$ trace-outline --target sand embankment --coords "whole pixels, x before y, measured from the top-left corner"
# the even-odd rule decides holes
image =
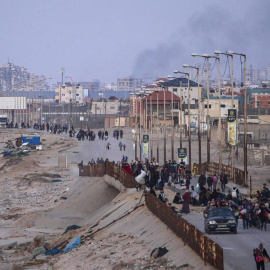
[[[126,269],[127,265],[131,269],[137,269],[140,265],[151,264],[151,259],[148,261],[151,252],[154,248],[161,247],[165,247],[170,251],[163,257],[163,266],[171,265],[172,269],[185,265],[189,265],[189,267],[180,269],[215,269],[208,265],[206,267],[201,258],[191,249],[182,242],[172,231],[150,212],[144,204],[144,200],[143,193],[132,190],[125,190],[118,195],[108,204],[83,220],[85,230],[77,233],[84,239],[84,244],[70,253],[61,255],[58,262],[54,265],[54,269],[66,269],[67,263],[70,269],[97,269],[102,265],[101,269]],[[157,269],[161,268],[162,263],[159,263]],[[169,196],[170,191],[166,190]],[[109,177],[105,177],[107,181]]]

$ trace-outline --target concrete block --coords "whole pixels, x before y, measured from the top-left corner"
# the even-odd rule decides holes
[[[61,168],[67,168],[67,156],[65,155],[60,155],[62,156],[58,156],[58,167]]]

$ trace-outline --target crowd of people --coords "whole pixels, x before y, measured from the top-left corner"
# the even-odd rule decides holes
[[[207,207],[213,205],[220,207],[225,201],[233,212],[238,224],[238,219],[242,219],[244,229],[255,228],[262,230],[267,230],[267,225],[270,215],[269,204],[270,196],[270,192],[266,184],[264,184],[261,191],[257,191],[257,197],[249,200],[246,195],[241,195],[236,186],[233,186],[232,190],[228,190],[225,194],[225,188],[228,181],[227,176],[223,171],[219,177],[215,174],[211,176],[202,174],[198,177],[197,185],[191,185],[192,171],[186,170],[185,165],[182,161],[178,164],[170,161],[165,163],[161,168],[154,159],[152,163],[147,160],[145,162],[135,161],[128,162],[123,156],[121,163],[122,168],[128,173],[136,177],[140,175],[144,171],[143,177],[146,188],[148,191],[156,196],[170,208],[175,212],[180,213],[190,213],[189,205]],[[184,195],[182,197],[179,191],[177,192],[172,202],[169,202],[164,193],[164,186],[170,186],[174,188],[177,183],[180,189],[185,189]],[[172,204],[183,204],[182,210],[178,211]],[[138,189],[140,188],[140,184],[138,183]]]
[[[12,120],[11,122],[6,122],[5,126],[7,127],[5,128],[19,128],[19,125],[16,121],[15,125]],[[26,125],[23,121],[21,124],[21,128],[30,128],[29,124],[27,123]]]

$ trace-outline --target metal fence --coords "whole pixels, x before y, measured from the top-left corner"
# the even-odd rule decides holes
[[[121,166],[111,162],[107,161],[106,163],[101,164],[91,165],[79,166],[79,176],[100,177],[104,176],[106,174],[118,180],[122,183],[125,188],[135,188],[136,186],[136,182],[133,176],[127,173]]]
[[[135,188],[136,186],[136,182],[133,176],[129,174],[120,166],[108,161],[106,163],[106,174],[118,180],[123,184],[125,188]]]
[[[200,169],[204,172],[207,172],[211,174],[212,175],[216,174],[217,176],[219,173],[219,164],[214,162],[211,162],[209,163],[206,162],[202,164],[202,168]],[[237,168],[234,168],[234,177],[235,183],[240,185],[244,186],[244,171]],[[221,164],[221,172],[224,172],[228,177],[228,179],[233,179],[231,168],[231,166],[227,165]],[[247,183],[245,184],[246,188],[248,186]]]
[[[168,206],[156,197],[153,195],[147,192],[146,197],[145,195],[146,204],[150,211],[156,216],[164,223],[179,237],[184,241],[184,244],[188,244],[200,257],[204,260],[205,264],[208,263],[215,267],[216,269],[220,270],[224,270],[223,257],[223,249],[216,243],[210,239],[206,236],[194,226],[168,208]]]
[[[105,165],[103,164],[98,164],[94,165],[89,165],[79,166],[79,176],[84,176],[97,177],[101,177],[105,175]]]

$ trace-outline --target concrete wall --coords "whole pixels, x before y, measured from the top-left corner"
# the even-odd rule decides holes
[[[253,140],[270,140],[270,123],[268,124],[261,125],[259,124],[247,124],[247,132],[252,132],[253,134]],[[243,132],[244,130],[244,125],[241,123],[239,123],[239,132]]]

